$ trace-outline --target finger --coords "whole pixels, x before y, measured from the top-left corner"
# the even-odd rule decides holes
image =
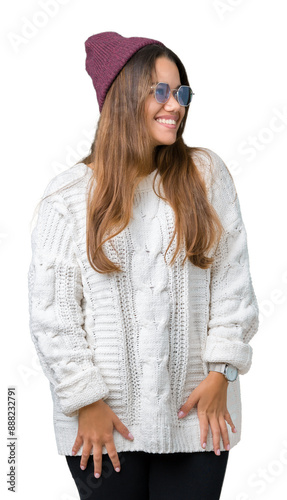
[[[93,451],[94,471],[94,475],[97,479],[98,478],[101,476],[102,466],[102,446],[98,443],[94,443],[93,446]]]
[[[88,460],[89,459],[92,446],[90,442],[88,440],[84,441],[84,442],[82,454],[80,462],[80,467],[83,471],[86,468]]]
[[[201,443],[202,448],[206,448],[207,438],[209,425],[208,420],[206,413],[198,413],[200,429]]]
[[[114,426],[119,433],[124,437],[133,441],[134,437],[129,430],[122,422],[116,414],[114,414],[113,423]]]
[[[226,450],[230,451],[230,447],[229,438],[227,426],[224,418],[222,414],[219,418],[219,424],[221,432],[223,444]]]
[[[114,441],[112,437],[110,440],[105,442],[105,445],[109,456],[114,468],[117,471],[115,472],[120,472],[120,468],[121,468],[120,462],[117,451],[115,447]]]
[[[214,451],[216,455],[220,455],[220,436],[221,436],[219,423],[216,415],[214,413],[209,419],[211,429],[212,433],[213,443]]]
[[[83,438],[81,436],[77,435],[77,436],[72,449],[72,455],[74,455],[78,452],[81,447],[83,442]]]
[[[182,418],[186,416],[188,414],[192,407],[194,407],[197,403],[199,399],[198,392],[197,394],[196,389],[194,389],[183,406],[182,406],[178,412],[178,418]]]
[[[237,432],[234,424],[231,418],[230,414],[227,409],[224,415],[224,417],[225,419],[232,429],[232,432]]]

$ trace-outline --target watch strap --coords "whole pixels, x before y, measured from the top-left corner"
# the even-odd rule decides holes
[[[216,371],[221,373],[224,374],[227,363],[209,363],[209,371]]]
[[[214,371],[222,373],[228,381],[233,382],[237,379],[238,375],[238,369],[232,365],[228,363],[209,363],[209,372]],[[235,373],[235,378],[234,376]]]

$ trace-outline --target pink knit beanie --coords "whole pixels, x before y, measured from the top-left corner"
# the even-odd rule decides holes
[[[130,58],[140,49],[146,45],[153,44],[164,46],[164,44],[156,40],[138,37],[133,37],[127,38],[122,36],[115,32],[102,32],[88,38],[85,43],[86,55],[86,70],[92,79],[94,87],[96,91],[100,111],[101,113],[106,95],[112,83]]]

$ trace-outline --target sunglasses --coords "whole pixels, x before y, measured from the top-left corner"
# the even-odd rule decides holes
[[[178,103],[182,106],[187,107],[190,103],[194,94],[190,86],[182,85],[176,89],[170,89],[169,84],[160,82],[155,85],[151,86],[151,89],[153,89],[155,98],[158,103],[163,104],[167,102],[170,96],[171,92]]]

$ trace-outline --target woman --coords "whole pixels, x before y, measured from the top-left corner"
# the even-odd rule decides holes
[[[64,455],[82,499],[109,499],[166,500],[178,498],[213,500],[220,498],[229,452],[241,438],[241,409],[239,375],[247,373],[251,366],[252,350],[249,342],[258,329],[258,306],[250,275],[247,237],[233,180],[224,162],[212,150],[185,146],[182,136],[193,94],[183,64],[176,55],[159,41],[136,37],[126,38],[114,32],[104,32],[90,37],[86,42],[86,67],[96,91],[101,114],[90,154],[80,162],[52,179],[45,191],[32,239],[33,255],[29,270],[30,324],[31,332],[43,369],[49,380],[54,404],[54,422],[58,453]]]

